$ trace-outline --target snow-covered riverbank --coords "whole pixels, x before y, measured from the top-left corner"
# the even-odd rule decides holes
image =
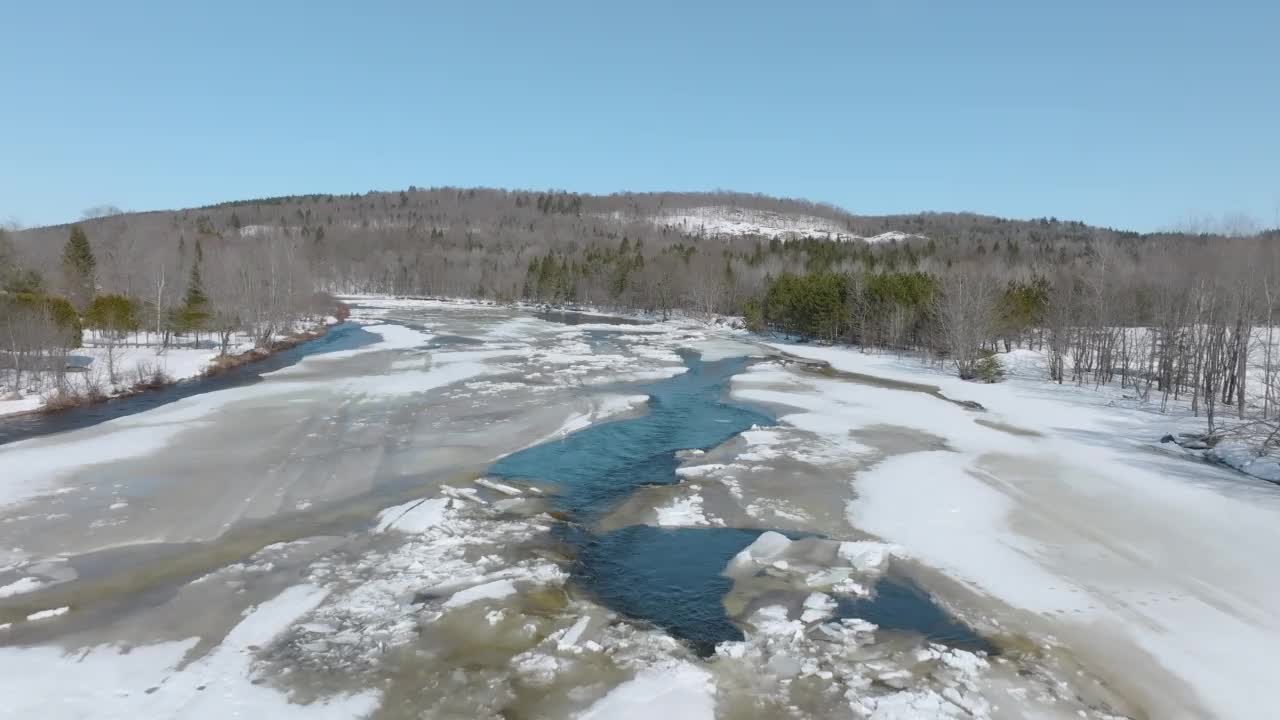
[[[81,396],[79,400],[60,400],[69,406],[94,402],[94,398],[105,399],[120,397],[205,375],[221,363],[227,366],[257,360],[306,340],[317,337],[340,321],[333,315],[313,323],[300,323],[292,330],[274,335],[275,351],[258,350],[254,339],[244,334],[233,335],[225,352],[211,339],[161,345],[157,343],[120,341],[110,342],[90,331],[85,332],[84,345],[69,353],[66,362],[68,367],[67,386],[71,394]],[[41,376],[48,373],[27,372],[26,391],[0,395],[0,416],[37,412],[46,408],[51,396],[57,402],[52,382]],[[139,335],[143,339],[151,339],[151,335]],[[13,370],[0,370],[11,375]]]
[[[788,353],[828,363],[837,370],[938,387],[947,397],[980,402],[987,412],[971,412],[928,395],[797,376],[778,367],[745,376],[737,395],[797,407],[783,425],[825,435],[858,451],[846,438],[876,424],[904,427],[936,439],[937,444],[884,454],[851,478],[857,497],[847,505],[850,524],[901,546],[911,556],[980,593],[1030,613],[1020,616],[1024,630],[1066,648],[1159,717],[1264,718],[1271,704],[1252,690],[1269,682],[1269,658],[1280,641],[1280,578],[1274,573],[1272,549],[1280,543],[1280,488],[1167,451],[1156,440],[1180,421],[1125,401],[1112,392],[1052,385],[1018,373],[1001,385],[970,384],[910,360],[846,349],[777,344]],[[790,383],[785,391],[760,388]]]

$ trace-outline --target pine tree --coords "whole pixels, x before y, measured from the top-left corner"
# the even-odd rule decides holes
[[[196,332],[198,337],[199,331],[203,329],[209,317],[208,299],[203,286],[200,270],[203,255],[201,243],[197,240],[195,252],[195,260],[192,266],[187,289],[184,297],[183,306],[179,309],[178,324],[179,330]]]
[[[192,267],[189,279],[189,284],[184,299],[184,304],[188,307],[202,307],[207,305],[207,296],[203,288],[200,270],[200,265],[197,261]]]
[[[70,230],[69,238],[64,248],[63,265],[69,297],[79,310],[87,306],[94,296],[96,288],[96,261],[87,237],[83,230],[77,225],[73,225]]]

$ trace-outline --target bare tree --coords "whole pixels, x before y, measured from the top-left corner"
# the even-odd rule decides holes
[[[990,273],[980,270],[966,269],[952,272],[941,277],[940,292],[935,300],[934,309],[938,330],[949,359],[962,379],[975,378],[978,365],[983,356],[982,346],[994,336],[996,325],[996,310],[997,286]]]

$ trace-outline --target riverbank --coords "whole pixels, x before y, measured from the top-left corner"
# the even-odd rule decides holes
[[[835,347],[771,343],[777,350],[826,363],[837,372],[831,379],[798,377],[786,371],[761,369],[734,388],[744,399],[771,400],[797,409],[779,421],[794,432],[817,432],[859,454],[869,429],[891,427],[918,434],[925,441],[884,454],[849,479],[857,496],[845,506],[849,524],[903,548],[905,555],[948,576],[972,593],[1012,606],[1017,612],[989,615],[1002,625],[1070,653],[1155,717],[1268,718],[1269,706],[1250,689],[1267,684],[1267,659],[1280,640],[1280,623],[1268,609],[1280,605],[1280,582],[1274,573],[1271,549],[1280,543],[1280,492],[1274,485],[1194,459],[1160,444],[1160,436],[1202,422],[1180,408],[1164,415],[1116,389],[1044,383],[1029,362],[1011,364],[1010,379],[998,384],[974,384],[916,359]],[[949,407],[923,394],[868,387],[845,388],[840,372],[938,388],[949,397],[975,400],[986,409],[980,413]],[[784,377],[793,384],[784,394],[770,390]]]
[[[331,327],[345,321],[351,312],[345,304],[339,302],[330,315],[289,332],[277,334],[268,348],[260,348],[254,339],[240,334],[233,337],[225,354],[211,342],[186,345],[176,344],[163,347],[145,344],[103,346],[90,343],[70,353],[67,386],[63,392],[30,393],[17,397],[0,397],[0,418],[57,412],[113,400],[123,399],[158,390],[180,382],[220,375],[236,368],[260,361],[325,335]],[[105,377],[108,364],[115,366],[116,383]]]

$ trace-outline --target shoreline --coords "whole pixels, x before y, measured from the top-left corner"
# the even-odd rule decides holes
[[[0,414],[0,422],[12,419],[51,415],[118,400],[124,400],[171,387],[185,382],[198,381],[223,375],[236,369],[265,360],[278,353],[292,349],[302,344],[325,336],[331,328],[344,322],[350,315],[350,307],[339,300],[331,316],[338,321],[334,323],[320,322],[315,328],[294,333],[273,341],[268,349],[254,348],[235,354],[216,355],[199,373],[159,383],[153,382],[139,383],[112,394],[104,394],[96,396],[81,396],[50,406],[46,398],[41,398],[41,404],[36,408]]]

